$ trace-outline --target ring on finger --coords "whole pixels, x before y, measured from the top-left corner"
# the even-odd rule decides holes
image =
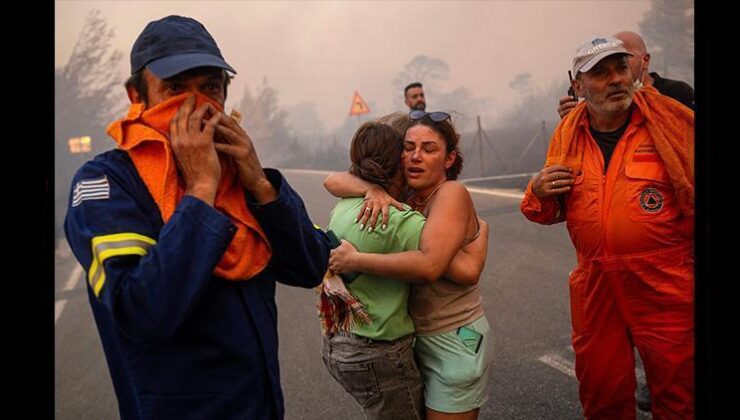
[[[551,181],[551,184],[553,188],[556,188],[556,183],[555,181]]]
[[[365,211],[364,209],[365,212],[369,212],[371,211],[370,207],[365,207]]]

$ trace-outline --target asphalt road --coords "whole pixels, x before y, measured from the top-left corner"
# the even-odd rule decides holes
[[[488,404],[481,410],[481,419],[582,419],[573,370],[574,358],[570,343],[570,323],[567,276],[575,264],[575,255],[564,225],[542,226],[528,221],[519,213],[517,192],[493,193],[474,190],[473,197],[477,211],[490,225],[489,253],[480,286],[484,308],[493,329],[495,358]],[[56,278],[55,375],[55,411],[57,419],[118,419],[117,403],[87,298],[83,273],[63,245],[57,248]],[[285,398],[287,419],[363,419],[362,410],[328,374],[320,358],[320,329],[316,313],[314,291],[278,285],[278,292],[281,376]],[[322,227],[327,224],[329,212],[337,201],[322,188],[323,173],[307,171],[285,171],[286,177],[303,198],[312,220]],[[651,418],[641,413],[638,418]]]

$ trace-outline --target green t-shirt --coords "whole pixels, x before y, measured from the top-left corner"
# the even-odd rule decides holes
[[[385,231],[381,229],[379,219],[378,227],[371,232],[359,229],[359,223],[353,223],[364,204],[363,198],[346,198],[339,201],[331,213],[329,226],[336,234],[338,238],[347,240],[363,253],[394,253],[418,249],[421,234],[425,221],[423,215],[405,206],[404,212],[390,206],[389,222]],[[363,323],[351,329],[354,334],[377,340],[392,340],[414,333],[414,325],[409,315],[407,306],[410,289],[410,284],[401,280],[382,277],[366,273],[362,273],[346,287],[364,304],[369,315],[373,322],[369,325]]]

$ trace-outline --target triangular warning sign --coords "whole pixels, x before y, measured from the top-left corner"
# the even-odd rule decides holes
[[[353,96],[352,103],[349,113],[349,115],[359,115],[369,113],[370,109],[360,95],[355,91]]]

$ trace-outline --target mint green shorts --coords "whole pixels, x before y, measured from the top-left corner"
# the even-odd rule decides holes
[[[433,335],[417,335],[414,346],[417,363],[424,379],[426,407],[443,413],[459,413],[473,410],[482,406],[487,402],[489,391],[489,379],[493,358],[491,332],[489,324],[484,315],[471,323],[465,326],[478,332],[484,336],[476,354],[473,346],[466,346],[458,334],[458,329]]]

